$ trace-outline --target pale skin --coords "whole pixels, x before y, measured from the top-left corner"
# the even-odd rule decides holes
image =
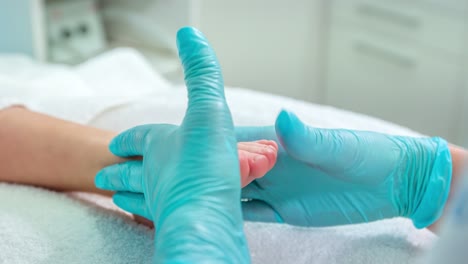
[[[113,155],[108,149],[109,142],[115,137],[117,133],[103,130],[66,121],[30,111],[20,107],[11,107],[0,112],[0,145],[3,149],[0,153],[0,181],[38,186],[60,191],[75,191],[92,192],[110,195],[110,193],[97,189],[94,184],[94,178],[97,172],[107,166],[125,161],[126,160]],[[256,178],[264,176],[275,164],[278,147],[274,141],[263,140],[254,142],[238,142],[239,160],[242,186],[246,185]]]
[[[37,186],[59,191],[79,191],[99,193],[111,196],[112,193],[97,189],[94,184],[94,178],[97,172],[107,166],[125,161],[109,152],[108,145],[116,133],[74,123],[33,112],[21,107],[11,107],[0,111],[0,145],[2,149],[0,153],[0,182],[7,182]],[[254,142],[238,142],[239,161],[241,176],[241,185],[245,186],[255,179],[263,176],[274,166],[277,156],[278,146],[274,141],[263,140]],[[453,170],[449,202],[462,176],[464,166],[468,160],[468,152],[460,147],[450,145]],[[433,231],[440,220],[434,225],[429,228]]]

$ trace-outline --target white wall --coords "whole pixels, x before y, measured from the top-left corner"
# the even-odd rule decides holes
[[[262,0],[251,1],[247,0],[137,0],[133,1],[121,0],[103,0],[106,26],[111,38],[121,43],[136,44],[141,46],[167,49],[171,56],[176,56],[175,45],[175,34],[178,28],[187,25],[195,26],[202,30],[215,48],[223,69],[226,84],[230,86],[238,86],[280,94],[312,101],[318,101],[323,93],[319,88],[319,45],[321,41],[322,9],[321,0],[274,1]]]
[[[194,22],[205,33],[216,50],[222,66],[226,84],[232,86],[240,86],[263,91],[280,94],[312,101],[319,101],[321,94],[319,82],[319,73],[320,67],[318,63],[320,57],[319,50],[321,41],[320,32],[322,25],[322,6],[319,0],[274,1],[264,0],[251,1],[247,0],[199,0],[199,21]]]
[[[192,8],[191,1],[187,0],[135,0],[131,1],[125,0],[102,0],[101,2],[107,34],[111,41],[116,41],[122,43],[133,44],[137,46],[145,46],[157,49],[167,49],[175,51],[175,36],[178,29],[183,26],[191,23],[192,19],[191,14],[194,12]]]
[[[0,39],[0,52],[5,53],[20,53],[25,54],[40,60],[45,60],[45,48],[46,40],[43,21],[43,0],[24,0],[18,1],[4,0],[0,0],[0,33],[2,37]]]

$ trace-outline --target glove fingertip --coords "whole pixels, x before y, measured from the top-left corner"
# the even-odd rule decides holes
[[[108,147],[111,153],[117,156],[124,157],[128,157],[142,155],[145,144],[146,137],[148,133],[151,129],[153,125],[140,125],[142,126],[137,126],[120,133],[111,140]]]
[[[284,219],[280,215],[277,211],[272,208],[267,202],[260,200],[254,200],[243,203],[242,208],[243,218],[248,221],[257,222],[285,223]]]
[[[291,130],[292,125],[294,120],[292,119],[297,119],[297,118],[294,113],[291,112],[283,109],[284,110],[281,110],[277,117],[275,125],[277,130],[277,132],[279,132],[283,135],[287,135]]]
[[[125,199],[125,196],[119,192],[116,192],[113,196],[112,198],[114,203],[118,206],[121,207],[122,204]]]
[[[122,156],[122,152],[120,148],[120,135],[114,137],[109,144],[109,151],[113,154],[117,156]]]
[[[113,195],[112,199],[115,205],[116,205],[123,210],[132,213],[134,213],[134,211],[132,207],[129,203],[128,197],[123,193],[119,192],[117,192]]]
[[[143,217],[149,219],[153,219],[153,217],[148,210],[145,203],[145,199],[143,195],[139,193],[123,192],[116,192],[112,197],[114,204],[123,210]]]
[[[110,152],[115,155],[117,156],[124,157],[128,156],[134,153],[130,153],[133,152],[131,146],[135,144],[136,143],[135,141],[136,137],[133,132],[134,128],[125,131],[119,134],[113,138],[110,142],[108,147]]]
[[[291,112],[286,110],[282,110],[277,117],[275,125],[277,136],[280,142],[286,149],[294,151],[302,145],[302,139],[304,138],[304,134],[306,130],[304,125],[295,114]]]
[[[205,37],[202,32],[197,29],[193,27],[186,26],[179,29],[176,36],[177,42],[177,47],[180,48],[185,42],[190,40],[191,39],[195,36],[199,38],[200,38],[204,39]]]
[[[105,189],[106,184],[105,183],[104,169],[101,169],[96,175],[94,179],[95,186],[100,189]]]

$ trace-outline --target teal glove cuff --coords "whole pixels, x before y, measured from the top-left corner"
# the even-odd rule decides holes
[[[437,144],[436,157],[429,178],[426,191],[419,205],[411,216],[413,223],[416,228],[424,228],[432,224],[441,216],[449,194],[452,175],[452,160],[448,144],[443,138],[432,138]]]

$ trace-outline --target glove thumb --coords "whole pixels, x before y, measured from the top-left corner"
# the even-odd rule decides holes
[[[314,128],[306,125],[293,113],[288,111],[282,110],[277,118],[275,127],[277,136],[281,144],[290,155],[299,160],[314,166],[329,168],[331,166],[341,165],[341,158],[336,157],[342,157],[342,155],[337,155],[341,148],[343,141],[339,130]]]
[[[185,80],[188,92],[188,108],[184,120],[184,124],[190,127],[210,127],[210,124],[220,124],[227,125],[232,128],[232,122],[224,95],[224,83],[221,69],[214,51],[202,33],[194,28],[186,27],[179,30],[177,34],[177,45],[179,52],[179,56],[184,70]]]

